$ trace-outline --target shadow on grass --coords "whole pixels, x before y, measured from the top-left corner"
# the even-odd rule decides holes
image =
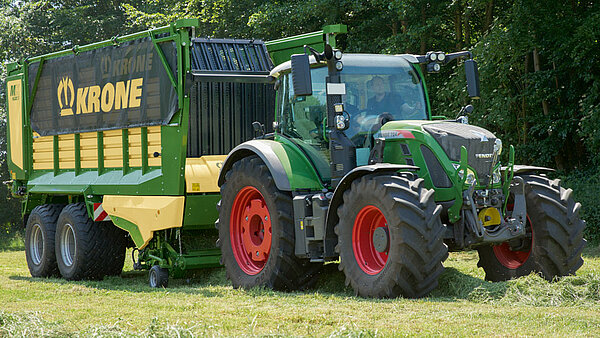
[[[102,280],[92,280],[70,281],[65,280],[59,277],[44,278],[10,275],[9,279],[13,280],[60,285],[78,285],[84,287],[112,291],[122,291],[152,293],[163,292],[199,295],[205,297],[214,297],[221,296],[226,291],[224,287],[230,286],[225,277],[224,269],[217,268],[191,271],[188,276],[181,278],[170,278],[168,287],[164,289],[160,289],[150,288],[148,284],[148,271],[123,271],[120,276],[112,276],[106,277]]]
[[[171,294],[181,294],[198,295],[204,297],[215,297],[224,296],[232,292],[240,292],[252,296],[292,297],[304,295],[316,295],[345,298],[354,297],[354,291],[349,287],[345,287],[345,275],[338,270],[338,263],[325,264],[309,286],[300,291],[286,292],[280,292],[262,288],[236,291],[231,289],[231,283],[226,278],[224,268],[205,269],[196,271],[185,278],[170,279],[168,289],[153,289],[148,286],[148,273],[144,271],[124,271],[120,277],[108,277],[99,281],[68,281],[58,278],[38,278],[19,276],[10,276],[9,279],[40,283],[50,283],[58,285],[76,285],[103,290],[151,293],[167,292]],[[446,268],[444,272],[440,277],[438,286],[425,300],[449,302],[460,300],[485,301],[500,298],[506,293],[507,283],[491,283],[461,272],[454,268]],[[373,300],[363,299],[365,301],[383,301],[378,299]]]

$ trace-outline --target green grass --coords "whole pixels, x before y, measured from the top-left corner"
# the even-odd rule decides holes
[[[147,277],[145,273],[131,271],[131,263],[127,262],[123,276],[97,281],[67,282],[63,280],[30,278],[23,251],[0,251],[0,336],[135,336],[236,336],[243,335],[328,336],[449,335],[456,336],[509,335],[600,336],[600,248],[590,248],[585,251],[585,263],[576,276],[564,278],[557,282],[549,283],[534,275],[503,283],[491,283],[483,281],[483,271],[476,267],[477,255],[473,252],[451,254],[445,264],[447,268],[440,280],[440,284],[430,297],[418,300],[403,299],[375,300],[354,297],[352,291],[344,286],[344,277],[334,264],[328,264],[316,287],[303,292],[284,293],[261,289],[247,291],[233,289],[225,278],[223,268],[201,271],[191,279],[171,280],[169,289],[154,290],[147,287]]]

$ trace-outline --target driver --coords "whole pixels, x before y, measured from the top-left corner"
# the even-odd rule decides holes
[[[393,112],[399,109],[402,103],[402,101],[399,95],[395,93],[391,93],[386,91],[385,82],[383,78],[379,76],[374,76],[367,84],[368,88],[375,94],[368,101],[367,105],[367,109],[379,113],[388,113]]]

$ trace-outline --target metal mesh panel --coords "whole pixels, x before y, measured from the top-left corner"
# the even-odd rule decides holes
[[[196,38],[192,40],[192,70],[197,71],[230,71],[243,73],[252,72],[268,72],[274,67],[268,55],[267,50],[263,42],[259,40],[212,39],[204,38]]]
[[[191,91],[191,98],[188,145],[187,157],[199,157],[205,155],[225,155],[237,145],[254,137],[252,122],[258,121],[266,125],[267,132],[271,131],[275,112],[275,92],[272,85],[264,84],[202,82],[195,84]]]

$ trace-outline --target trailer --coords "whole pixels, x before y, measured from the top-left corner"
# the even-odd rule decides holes
[[[169,26],[8,64],[8,156],[13,194],[22,197],[27,261],[32,277],[59,275],[68,280],[101,278],[121,273],[127,246],[133,248],[134,269],[148,270],[151,287],[166,287],[169,277],[180,277],[197,269],[223,265],[234,287],[266,287],[289,291],[309,285],[324,263],[336,261],[357,295],[368,297],[423,297],[436,287],[449,251],[476,249],[487,280],[500,281],[537,272],[549,280],[575,273],[582,264],[584,221],[578,216],[581,205],[573,200],[572,191],[545,175],[553,169],[515,164],[514,147],[507,147],[490,131],[467,123],[474,106],[466,105],[453,120],[432,113],[423,71],[435,73],[448,63],[457,62],[464,66],[469,97],[480,98],[477,63],[470,51],[447,53],[434,50],[423,55],[346,54],[336,48],[336,35],[347,31],[344,25],[327,26],[321,31],[273,41],[204,38],[194,36],[200,22],[185,18]]]
[[[237,145],[254,137],[253,121],[271,127],[274,116],[274,90],[269,72],[274,65],[262,40],[214,39],[194,36],[199,24],[197,19],[181,19],[168,26],[54,53],[30,58],[7,65],[8,121],[8,164],[13,194],[22,198],[22,210],[26,231],[27,262],[32,276],[39,277],[58,275],[70,280],[97,278],[122,273],[126,247],[134,247],[135,268],[151,270],[151,286],[167,285],[168,275],[178,277],[191,270],[219,266],[220,250],[216,248],[217,232],[214,225],[218,216],[216,206],[220,198],[217,178],[227,153]],[[281,58],[292,48],[308,44],[323,49],[323,34],[333,37],[338,31],[332,30],[328,33],[317,32],[283,43],[271,42],[274,54]]]

